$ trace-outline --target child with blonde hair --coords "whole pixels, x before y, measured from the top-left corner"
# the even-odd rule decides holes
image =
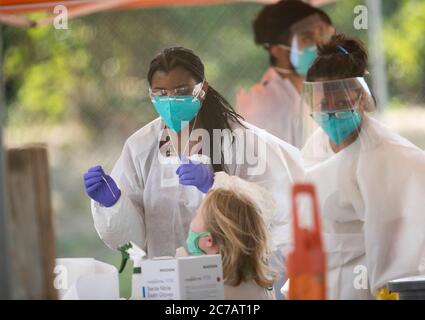
[[[208,192],[191,224],[187,241],[187,246],[191,254],[197,255],[204,254],[221,254],[222,260],[226,299],[276,299],[273,287],[275,280],[275,273],[269,265],[271,255],[269,233],[266,221],[260,207],[265,208],[264,202],[269,209],[274,207],[272,198],[268,195],[266,190],[262,190],[259,186],[243,181],[235,177],[231,177],[238,180],[234,186],[228,186],[215,187]]]

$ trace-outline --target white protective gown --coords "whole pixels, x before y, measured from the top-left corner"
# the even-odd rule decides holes
[[[236,98],[236,111],[240,114],[250,123],[269,132],[286,142],[301,149],[302,143],[301,115],[300,94],[288,79],[283,79],[273,68],[269,68],[262,78],[261,82],[256,84],[248,91],[240,90]]]
[[[159,163],[159,144],[164,132],[164,122],[159,118],[145,126],[129,137],[124,146],[122,153],[111,174],[123,194],[116,204],[109,208],[104,207],[92,200],[92,212],[95,226],[101,239],[112,249],[116,249],[128,241],[132,241],[146,251],[148,258],[162,256],[174,256],[178,247],[185,246],[190,223],[203,198],[203,194],[195,187],[180,185],[176,173],[179,163],[171,159],[169,164]],[[234,143],[229,146],[223,143],[224,152],[229,158],[227,168],[228,173],[259,184],[266,188],[274,195],[279,211],[274,224],[273,233],[276,244],[282,243],[284,238],[289,236],[288,232],[289,226],[285,224],[290,213],[289,194],[292,181],[304,178],[300,154],[298,150],[264,131],[244,122],[246,129],[237,124],[232,125]],[[252,154],[254,147],[256,157],[262,161],[260,166],[250,159],[249,165],[240,161],[246,154]],[[253,175],[252,168],[261,167],[264,163],[264,170],[261,174]],[[263,148],[257,150],[258,144]],[[253,139],[259,143],[252,143]]]
[[[323,242],[327,254],[328,268],[328,299],[370,299],[374,297],[376,290],[386,285],[388,281],[402,277],[425,273],[425,153],[407,140],[398,135],[373,118],[367,117],[364,122],[358,139],[349,146],[336,154],[331,150],[328,138],[322,129],[317,129],[313,140],[322,142],[319,149],[307,143],[302,152],[307,164],[306,179],[314,182],[317,189],[322,219]]]

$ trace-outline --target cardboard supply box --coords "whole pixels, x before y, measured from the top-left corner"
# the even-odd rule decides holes
[[[221,255],[203,255],[201,256],[195,256],[175,258],[162,258],[147,260],[143,260],[141,264],[141,293],[142,299],[153,300],[205,300],[224,299],[224,290]]]

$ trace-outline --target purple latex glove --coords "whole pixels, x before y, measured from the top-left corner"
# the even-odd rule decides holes
[[[96,201],[102,205],[106,207],[110,207],[114,205],[119,199],[121,195],[121,191],[117,186],[115,182],[110,176],[105,174],[105,173],[100,165],[89,168],[87,173],[84,174],[84,183],[87,195],[92,199]]]
[[[197,189],[206,194],[212,186],[214,181],[214,172],[210,169],[208,165],[201,163],[196,163],[184,158],[182,159],[184,163],[179,166],[176,173],[179,177],[179,183],[183,185],[191,185],[197,187]]]

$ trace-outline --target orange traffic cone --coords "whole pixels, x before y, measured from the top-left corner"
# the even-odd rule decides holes
[[[288,255],[289,300],[326,300],[326,276],[325,255],[322,246],[319,212],[314,185],[309,184],[294,184],[292,191],[292,207],[294,235],[294,250]],[[296,199],[299,194],[307,194],[311,196],[313,212],[313,219],[314,225],[312,230],[299,227],[298,212],[298,208]]]

